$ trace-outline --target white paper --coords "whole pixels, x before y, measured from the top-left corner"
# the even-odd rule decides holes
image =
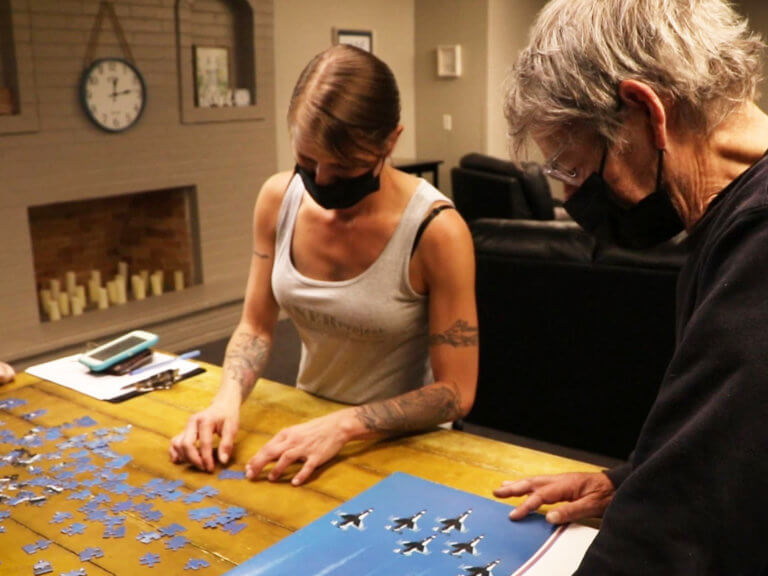
[[[597,535],[598,531],[592,528],[577,524],[571,524],[553,534],[553,535],[538,553],[511,576],[570,576],[578,567],[587,549]]]
[[[88,367],[78,361],[80,354],[66,357],[28,368],[26,372],[37,377],[66,387],[101,400],[110,400],[131,393],[132,389],[126,390],[122,387],[147,379],[155,374],[171,369],[178,369],[181,376],[198,369],[199,365],[187,360],[179,360],[152,368],[159,364],[175,358],[175,356],[154,352],[152,362],[143,366],[140,374],[119,376],[91,372]]]

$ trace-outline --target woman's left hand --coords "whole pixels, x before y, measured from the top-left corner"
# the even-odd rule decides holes
[[[246,466],[246,474],[249,479],[256,479],[269,462],[277,461],[267,476],[268,481],[278,481],[288,466],[296,462],[304,462],[303,467],[292,477],[291,484],[297,486],[305,482],[314,471],[336,455],[351,438],[344,423],[349,414],[346,410],[338,412],[312,420],[308,422],[283,429],[261,448],[251,459]]]

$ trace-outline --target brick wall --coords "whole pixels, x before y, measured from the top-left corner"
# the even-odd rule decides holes
[[[142,270],[165,270],[165,290],[173,289],[173,270],[183,271],[187,286],[198,283],[194,242],[188,202],[194,201],[192,189],[174,189],[85,201],[54,204],[29,208],[29,218],[37,290],[48,288],[52,279],[58,279],[63,286],[66,272],[75,271],[78,284],[86,286],[92,270],[98,270],[105,282],[118,274],[118,261],[127,263],[130,275]]]
[[[229,300],[244,289],[250,255],[252,209],[260,185],[276,169],[273,88],[273,8],[271,0],[253,0],[258,93],[266,114],[258,121],[182,123],[180,115],[179,80],[175,14],[176,0],[115,0],[114,5],[139,68],[147,83],[148,102],[140,123],[123,134],[107,134],[92,125],[81,109],[77,91],[87,42],[99,3],[95,0],[9,0],[15,23],[28,24],[28,29],[16,39],[32,50],[32,64],[18,67],[19,78],[33,81],[38,101],[39,130],[32,133],[0,135],[0,219],[3,239],[0,245],[0,358],[9,359],[20,356],[13,339],[39,327],[33,257],[27,214],[28,207],[62,202],[117,196],[134,192],[192,186],[197,190],[202,268],[208,303]],[[231,26],[221,2],[193,2],[193,21],[213,19],[193,33],[193,43],[206,43]],[[122,56],[115,34],[106,20],[95,57]]]

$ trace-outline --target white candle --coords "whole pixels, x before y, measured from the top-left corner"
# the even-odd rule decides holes
[[[132,289],[133,295],[135,300],[144,300],[146,296],[146,285],[144,281],[140,275],[134,274],[131,278]]]
[[[108,293],[107,289],[101,287],[99,288],[98,305],[98,309],[107,309],[109,306]]]
[[[118,276],[116,280],[115,279],[116,304],[121,305],[125,304],[127,302],[126,291],[126,287],[125,282],[123,277]]]
[[[180,291],[184,289],[184,275],[182,270],[176,270],[174,273],[174,286],[176,291]]]
[[[87,304],[85,291],[85,287],[81,285],[76,285],[76,299],[80,301],[81,308],[85,308]]]
[[[107,291],[108,297],[110,304],[115,304],[117,301],[117,295],[116,282],[113,280],[107,282]]]
[[[46,314],[49,314],[50,306],[51,294],[50,290],[46,289],[42,289],[40,292],[40,299],[43,310]]]
[[[63,292],[59,294],[58,304],[61,316],[69,316],[70,310],[70,302],[69,295]]]
[[[124,278],[128,278],[128,266],[127,262],[121,261],[122,262],[118,262],[118,275],[122,276]]]
[[[70,298],[75,295],[76,287],[76,276],[74,271],[67,271],[65,274],[65,281],[66,291]]]
[[[80,299],[76,297],[76,298],[72,300],[72,316],[79,316],[83,314],[83,303]]]
[[[51,279],[50,282],[50,287],[52,301],[53,300],[58,302],[60,291],[60,281],[57,279]]]
[[[61,318],[58,302],[52,300],[50,301],[49,318],[51,322],[59,321]]]
[[[163,281],[162,276],[155,273],[150,278],[150,282],[153,295],[157,296],[163,294]]]

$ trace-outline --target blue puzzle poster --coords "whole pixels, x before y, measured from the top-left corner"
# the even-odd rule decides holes
[[[322,576],[393,576],[506,576],[538,573],[529,570],[549,551],[566,530],[548,524],[541,515],[534,514],[519,522],[508,520],[510,506],[402,473],[395,473],[341,506],[227,573],[231,576],[282,576],[294,574]],[[588,543],[577,543],[575,566],[571,558],[572,572]],[[594,537],[594,530],[586,528],[588,542]]]

